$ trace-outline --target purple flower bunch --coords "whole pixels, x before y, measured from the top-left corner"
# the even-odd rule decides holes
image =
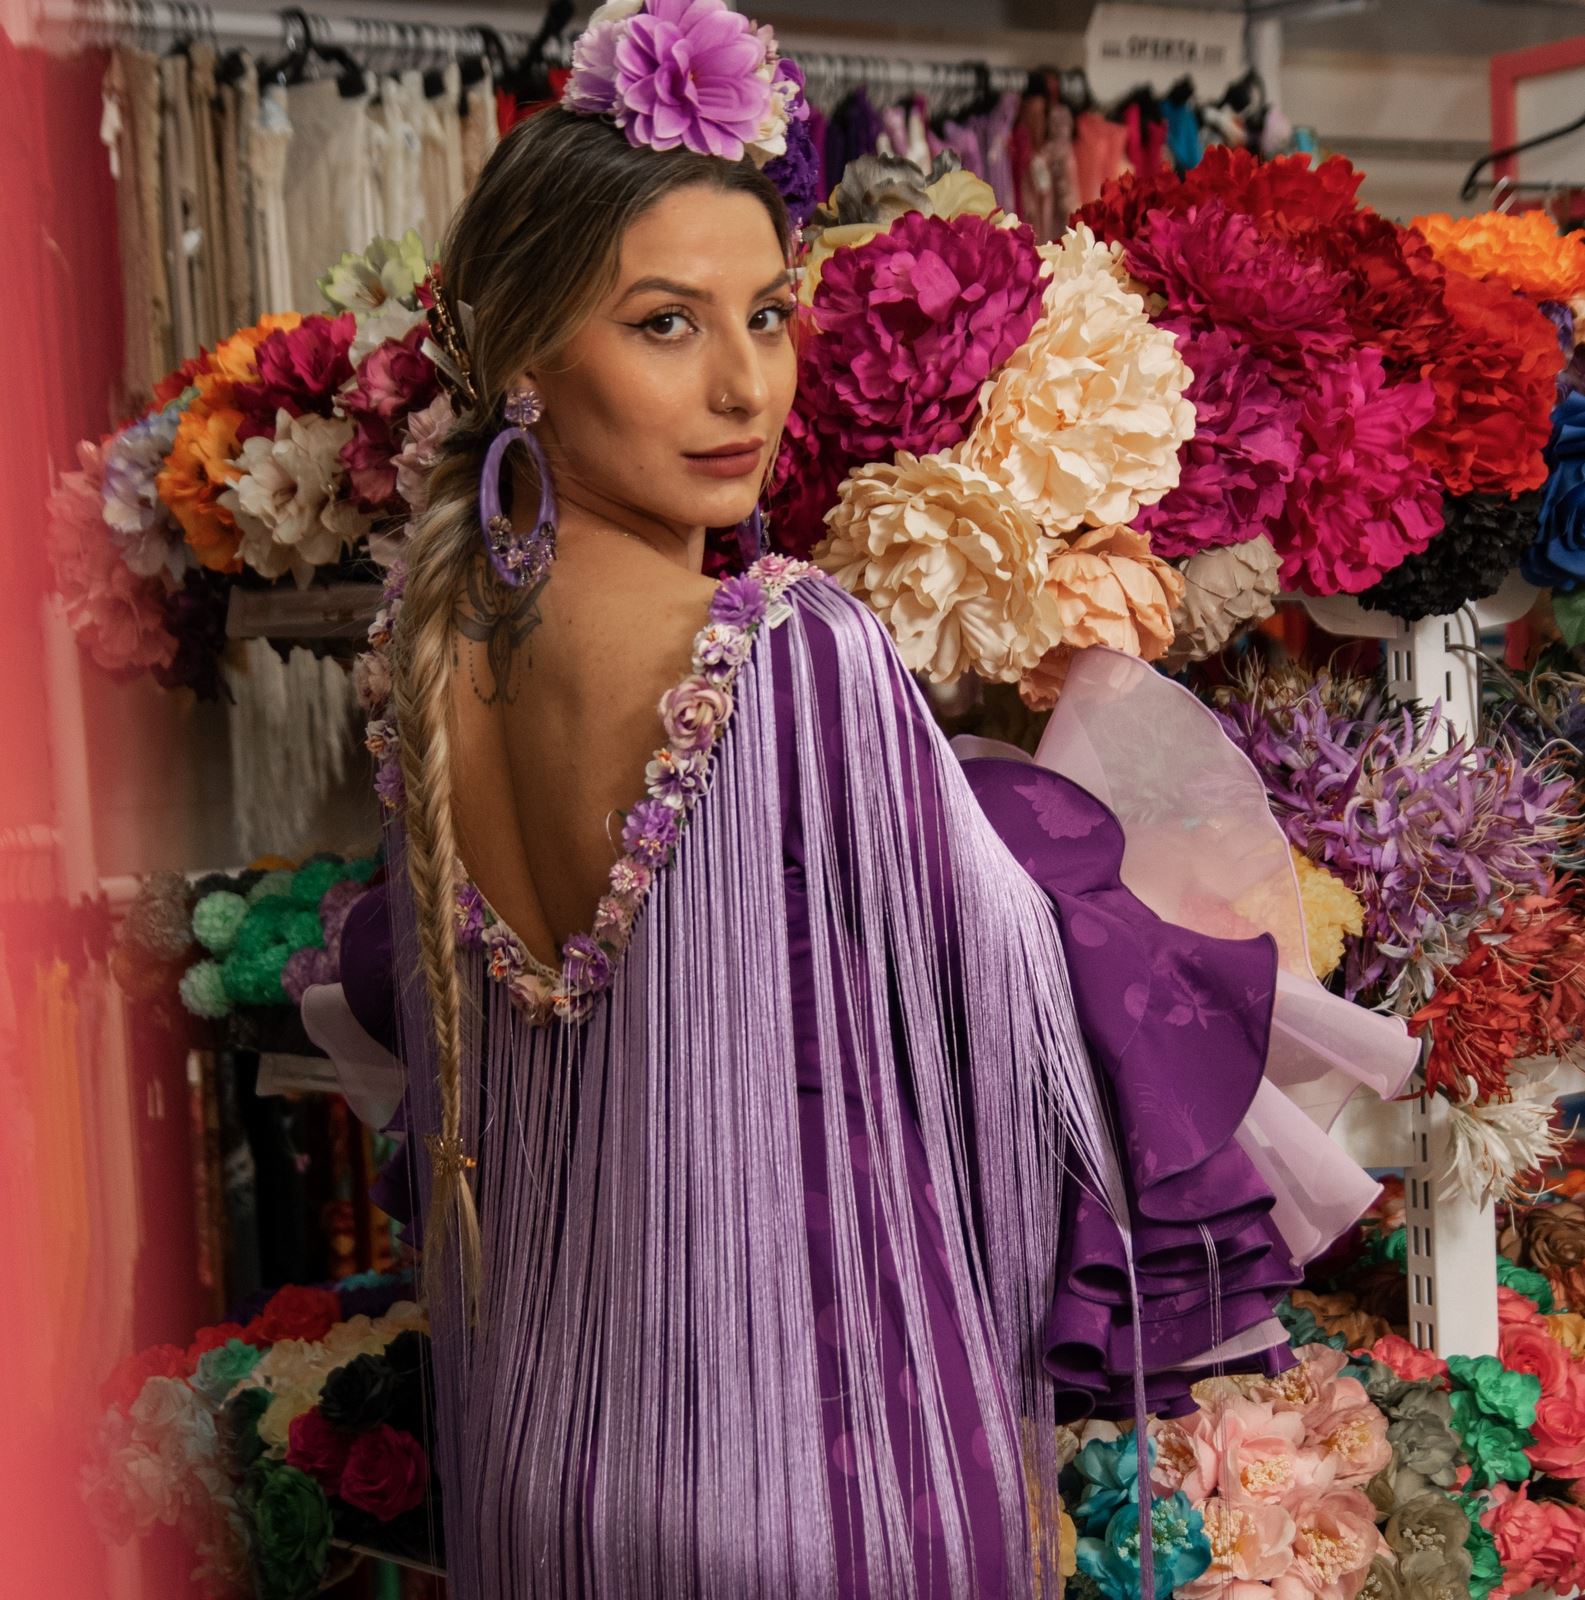
[[[1364,932],[1348,939],[1342,982],[1348,998],[1413,1007],[1425,996],[1428,966],[1458,928],[1466,930],[1514,894],[1541,891],[1571,822],[1564,809],[1573,786],[1550,759],[1530,761],[1506,746],[1447,741],[1440,707],[1417,719],[1410,709],[1379,715],[1351,685],[1322,678],[1295,695],[1263,682],[1251,683],[1218,712],[1225,731],[1259,770],[1273,811],[1292,844],[1350,886],[1364,906]]]

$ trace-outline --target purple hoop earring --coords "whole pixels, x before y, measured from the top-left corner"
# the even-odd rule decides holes
[[[557,506],[548,463],[541,445],[530,429],[543,413],[543,400],[532,390],[517,390],[509,398],[504,409],[507,422],[491,442],[481,472],[479,496],[480,516],[491,565],[503,582],[516,587],[542,582],[556,553]],[[501,508],[500,471],[506,453],[513,441],[520,441],[533,456],[540,486],[539,508],[532,533],[517,531]]]
[[[752,565],[765,554],[766,541],[763,514],[757,502],[749,517],[738,526],[738,534],[740,553],[745,568]]]

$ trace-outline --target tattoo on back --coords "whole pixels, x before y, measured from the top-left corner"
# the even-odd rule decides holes
[[[531,665],[531,652],[524,647],[530,633],[543,621],[537,602],[549,575],[533,586],[516,587],[503,582],[483,560],[470,564],[465,595],[459,597],[455,619],[457,632],[453,637],[453,668],[458,664],[459,636],[484,645],[492,683],[482,685],[476,667],[477,651],[467,651],[470,679],[479,701],[488,706],[500,701],[513,704],[518,688],[518,662],[526,658]]]

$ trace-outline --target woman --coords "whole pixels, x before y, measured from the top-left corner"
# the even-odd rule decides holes
[[[1183,1404],[1197,1369],[1227,1349],[1275,1367],[1274,1298],[1298,1276],[1264,1183],[1232,1135],[1260,1081],[1276,975],[1273,940],[1214,941],[1159,922],[1118,883],[1119,835],[1104,808],[1056,775],[1005,760],[958,763],[874,614],[811,566],[768,555],[721,584],[702,577],[706,529],[752,523],[796,385],[786,212],[759,165],[791,100],[771,43],[711,0],[655,0],[596,16],[564,104],[520,124],[496,151],[445,240],[435,346],[461,407],[393,593],[392,709],[379,737],[398,745],[404,793],[391,799],[389,896],[367,898],[343,942],[347,999],[406,1064],[431,1316],[448,1570],[454,1596],[1018,1596],[1056,1592],[1058,1421]],[[1194,1039],[1166,1039],[1162,992],[1176,984],[1196,994]]]

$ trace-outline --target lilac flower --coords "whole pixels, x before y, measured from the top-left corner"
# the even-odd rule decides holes
[[[679,812],[663,801],[651,798],[638,803],[628,814],[623,833],[624,849],[646,867],[654,868],[662,866],[668,858],[679,832]]]
[[[402,806],[405,796],[405,790],[399,758],[393,757],[382,762],[377,769],[374,784],[375,792],[387,810],[396,811]]]
[[[735,161],[758,133],[771,104],[771,85],[757,75],[765,59],[765,45],[746,18],[728,9],[723,0],[648,0],[645,9],[630,19],[615,47],[616,114],[632,141],[661,149],[682,147]]]
[[[1262,775],[1274,814],[1292,844],[1347,883],[1364,905],[1364,933],[1349,940],[1343,976],[1346,996],[1420,1003],[1427,985],[1426,954],[1440,947],[1445,929],[1483,917],[1507,896],[1542,889],[1569,824],[1561,809],[1570,785],[1549,762],[1530,763],[1506,747],[1456,743],[1442,751],[1443,718],[1437,708],[1418,727],[1410,710],[1390,717],[1349,713],[1347,695],[1324,679],[1293,698],[1259,685],[1218,714],[1226,730]]]
[[[626,20],[606,19],[591,22],[578,37],[573,50],[572,69],[563,93],[563,103],[571,110],[584,115],[606,115],[615,111],[617,104],[616,75],[616,48],[626,29]]]
[[[646,768],[646,786],[650,795],[679,810],[684,808],[703,792],[707,770],[707,752],[703,750],[673,750],[668,748],[658,752]]]
[[[456,935],[458,944],[465,948],[475,947],[482,942],[484,930],[484,902],[478,890],[470,883],[464,882],[457,887],[455,899]]]
[[[744,628],[754,627],[762,620],[766,609],[766,596],[759,580],[746,572],[722,581],[712,598],[709,612],[710,620],[717,623]]]
[[[711,622],[697,637],[694,667],[713,683],[723,684],[731,678],[750,652],[752,635],[745,629],[723,623]]]
[[[767,162],[763,170],[782,195],[790,220],[795,228],[805,228],[819,203],[819,164],[812,137],[805,120],[790,120],[786,132],[784,153]]]
[[[585,934],[578,934],[568,939],[563,948],[563,968],[562,979],[564,988],[572,994],[584,994],[604,988],[611,980],[614,970],[610,955],[594,940]]]
[[[527,964],[524,950],[514,933],[503,923],[497,921],[484,929],[482,942],[488,954],[490,976],[496,980],[509,982],[523,974]]]

